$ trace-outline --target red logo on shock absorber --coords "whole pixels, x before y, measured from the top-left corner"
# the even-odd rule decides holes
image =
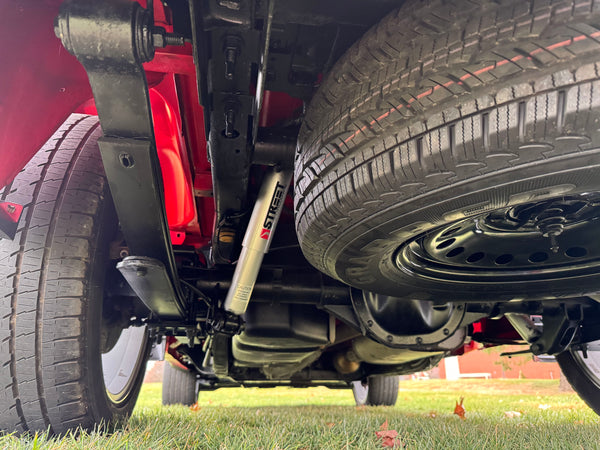
[[[260,237],[263,239],[268,240],[270,235],[271,231],[265,228],[263,228],[261,232]]]

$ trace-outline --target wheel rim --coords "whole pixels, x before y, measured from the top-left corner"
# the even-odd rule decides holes
[[[456,221],[418,236],[403,244],[395,254],[395,264],[398,269],[433,279],[448,281],[489,282],[493,283],[542,279],[549,280],[600,272],[600,242],[597,238],[600,215],[600,198],[597,194],[576,196],[504,208]]]
[[[368,394],[368,383],[361,381],[352,381],[352,387],[354,396],[356,404],[360,406],[365,404],[367,400]]]
[[[102,361],[103,377],[106,390],[108,396],[116,405],[126,400],[132,390],[144,360],[144,350],[146,346],[147,334],[146,326],[138,327],[131,326],[127,328],[123,329],[116,343],[108,352],[102,353],[101,357]]]
[[[589,380],[593,382],[596,386],[600,387],[600,341],[595,341],[584,345],[586,346],[585,351],[580,350],[572,351],[573,358],[576,364],[578,364]]]

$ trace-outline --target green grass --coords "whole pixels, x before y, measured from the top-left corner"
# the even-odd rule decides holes
[[[558,381],[522,380],[463,380],[456,382],[429,380],[402,382],[397,407],[356,408],[350,391],[321,388],[299,389],[284,388],[266,389],[226,389],[202,393],[199,400],[200,410],[195,412],[183,407],[161,407],[160,402],[160,384],[146,384],[132,418],[124,430],[111,434],[92,433],[55,439],[39,436],[37,441],[10,436],[0,438],[0,448],[31,449],[37,448],[124,449],[159,449],[182,448],[221,449],[303,449],[382,448],[374,433],[386,419],[390,429],[398,431],[400,439],[407,447],[416,449],[431,448],[481,449],[486,448],[600,448],[600,419],[573,394],[558,393]],[[466,419],[462,420],[453,413],[455,402],[461,396],[465,397]],[[521,416],[510,418],[505,415],[509,411],[521,412]]]

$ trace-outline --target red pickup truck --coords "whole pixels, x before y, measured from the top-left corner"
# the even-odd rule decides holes
[[[148,357],[169,359],[163,390],[163,403],[193,404],[201,390],[232,386],[324,386],[353,389],[358,404],[395,404],[399,375],[420,372],[477,345],[521,344],[535,355],[555,355],[567,378],[590,407],[600,414],[600,4],[595,0],[471,0],[160,0],[48,0],[37,2],[7,0],[0,7],[0,26],[3,31],[0,80],[0,309],[0,430],[21,433],[48,430],[52,433],[123,421],[134,407]]]

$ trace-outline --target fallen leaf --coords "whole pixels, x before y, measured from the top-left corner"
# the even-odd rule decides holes
[[[379,438],[394,438],[398,436],[398,432],[395,430],[385,430],[383,431],[379,431],[375,432],[376,436]]]
[[[330,429],[336,424],[332,422],[326,422],[325,425]]]
[[[381,440],[382,447],[386,447],[395,448],[403,447],[402,443],[399,438],[397,440],[398,432],[395,430],[388,430],[388,421],[386,420],[380,427],[380,431],[375,432],[377,438]]]
[[[547,404],[541,404],[537,406],[539,407],[537,408],[544,410],[551,408],[551,405]]]
[[[386,438],[385,437],[382,441],[382,447],[398,448],[402,448],[404,447],[400,439]]]
[[[519,417],[523,414],[521,412],[517,411],[507,411],[503,413],[506,417],[511,418]]]
[[[456,405],[454,410],[454,414],[458,415],[462,420],[465,420],[465,415],[466,411],[463,405],[464,397],[460,397],[460,400],[456,402]]]
[[[384,431],[380,431],[376,432],[377,437],[381,440],[382,447],[392,447],[390,448],[402,447],[402,444],[399,438],[397,440],[398,432],[394,430],[386,430]]]
[[[198,403],[199,402],[197,402],[190,406],[190,410],[196,412],[201,410],[201,408]]]

